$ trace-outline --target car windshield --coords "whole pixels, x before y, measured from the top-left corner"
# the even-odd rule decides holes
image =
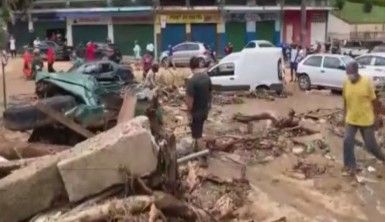
[[[342,61],[345,62],[343,63],[347,65],[348,64],[355,61],[353,58],[347,56],[343,56],[345,57],[342,57]]]
[[[345,45],[345,47],[359,47],[362,45],[358,42],[356,42],[352,41],[354,42],[347,42]]]

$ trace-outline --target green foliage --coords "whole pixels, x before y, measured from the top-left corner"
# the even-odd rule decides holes
[[[372,0],[365,0],[364,5],[363,3],[363,8],[364,12],[369,13],[371,12],[373,8],[373,4]]]
[[[339,9],[340,10],[342,10],[345,4],[345,0],[336,0],[335,3],[335,7]]]
[[[385,6],[385,0],[370,0],[371,4],[372,2],[372,6],[374,5],[381,6]],[[367,0],[347,0],[347,1],[355,3],[359,3],[364,4],[369,1]]]

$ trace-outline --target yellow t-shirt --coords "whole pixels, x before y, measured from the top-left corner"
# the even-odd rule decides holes
[[[366,77],[361,76],[357,83],[352,84],[349,80],[345,80],[343,88],[343,96],[345,100],[346,106],[346,117],[345,122],[348,124],[359,126],[370,126],[374,124],[375,118],[374,112],[373,101],[376,97],[372,81]]]

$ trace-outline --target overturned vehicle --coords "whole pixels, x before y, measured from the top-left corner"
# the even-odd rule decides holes
[[[134,109],[135,115],[146,115],[149,109],[155,110],[157,121],[161,121],[160,111],[157,105],[156,99],[153,92],[134,82],[134,77],[130,68],[121,66],[111,61],[98,61],[96,62],[88,63],[72,68],[66,73],[62,72],[56,73],[39,72],[36,77],[36,94],[39,100],[35,103],[29,104],[15,105],[6,109],[3,115],[4,124],[7,129],[15,131],[26,131],[33,130],[28,142],[40,142],[58,144],[73,145],[85,139],[84,135],[77,133],[40,110],[42,106],[47,107],[65,117],[68,121],[76,123],[86,130],[95,133],[109,129],[117,124],[117,119],[126,95],[131,95],[136,98],[135,108],[129,107],[124,107],[128,109]]]

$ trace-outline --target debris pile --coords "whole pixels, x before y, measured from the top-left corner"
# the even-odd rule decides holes
[[[298,173],[302,174],[304,177],[304,179],[307,179],[324,174],[327,172],[327,166],[321,166],[315,163],[309,163],[305,161],[301,160],[300,160],[293,166],[293,170]]]

